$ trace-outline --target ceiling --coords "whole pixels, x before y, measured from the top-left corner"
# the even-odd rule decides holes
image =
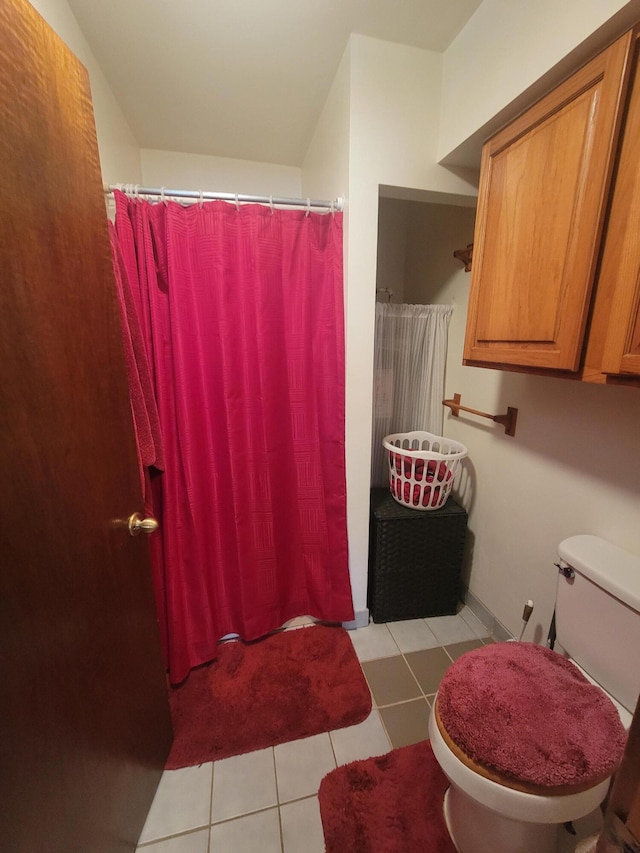
[[[351,32],[422,48],[443,52],[482,1],[478,0],[232,0],[67,0],[74,13],[141,147],[204,154],[296,166],[300,166]]]

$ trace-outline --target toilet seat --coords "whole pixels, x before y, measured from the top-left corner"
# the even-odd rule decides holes
[[[604,780],[600,779],[595,782],[585,782],[576,785],[544,786],[525,783],[474,760],[463,751],[450,736],[441,720],[438,709],[437,696],[434,702],[433,713],[434,719],[443,740],[446,745],[456,757],[460,761],[473,772],[497,784],[514,790],[533,795],[554,796],[566,796],[580,793],[593,787],[593,785]]]
[[[436,760],[452,785],[465,792],[468,797],[488,809],[513,820],[523,820],[535,823],[560,823],[575,820],[588,814],[601,804],[608,792],[610,779],[605,780],[589,789],[561,796],[535,794],[508,787],[476,772],[453,752],[445,741],[436,722],[435,703],[430,712],[429,727],[430,740]]]
[[[460,657],[444,674],[435,702],[435,723],[449,750],[475,773],[503,786],[527,793],[549,796],[569,796],[590,789],[608,779],[616,767],[624,749],[626,733],[615,708],[604,691],[590,683],[569,660],[546,648],[529,643],[503,643],[484,646]]]

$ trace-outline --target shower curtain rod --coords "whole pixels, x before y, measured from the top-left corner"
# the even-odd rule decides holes
[[[342,211],[344,207],[344,197],[331,201],[306,198],[293,198],[273,196],[264,196],[182,189],[171,189],[163,187],[145,187],[129,184],[111,184],[104,187],[105,194],[112,194],[114,190],[118,190],[130,196],[155,196],[161,200],[182,199],[192,199],[196,201],[221,200],[235,203],[237,205],[241,203],[251,203],[264,204],[272,206],[287,206],[311,209],[326,209],[332,211]]]

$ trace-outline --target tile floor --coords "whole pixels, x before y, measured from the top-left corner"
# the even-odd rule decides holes
[[[456,615],[367,626],[349,633],[373,695],[373,709],[369,717],[359,725],[200,766],[165,771],[139,841],[137,853],[319,853],[324,853],[324,842],[317,796],[320,780],[337,765],[386,753],[391,749],[426,739],[429,706],[445,668],[463,652],[492,641],[486,629],[467,606]]]

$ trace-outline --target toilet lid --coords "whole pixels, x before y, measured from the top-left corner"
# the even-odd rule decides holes
[[[613,703],[600,688],[590,683],[570,661],[549,649],[529,643],[514,642],[487,645],[464,654],[447,670],[438,690],[437,709],[440,722],[454,745],[473,761],[517,782],[538,787],[587,786],[600,782],[611,774],[620,760],[626,740],[626,733]]]

